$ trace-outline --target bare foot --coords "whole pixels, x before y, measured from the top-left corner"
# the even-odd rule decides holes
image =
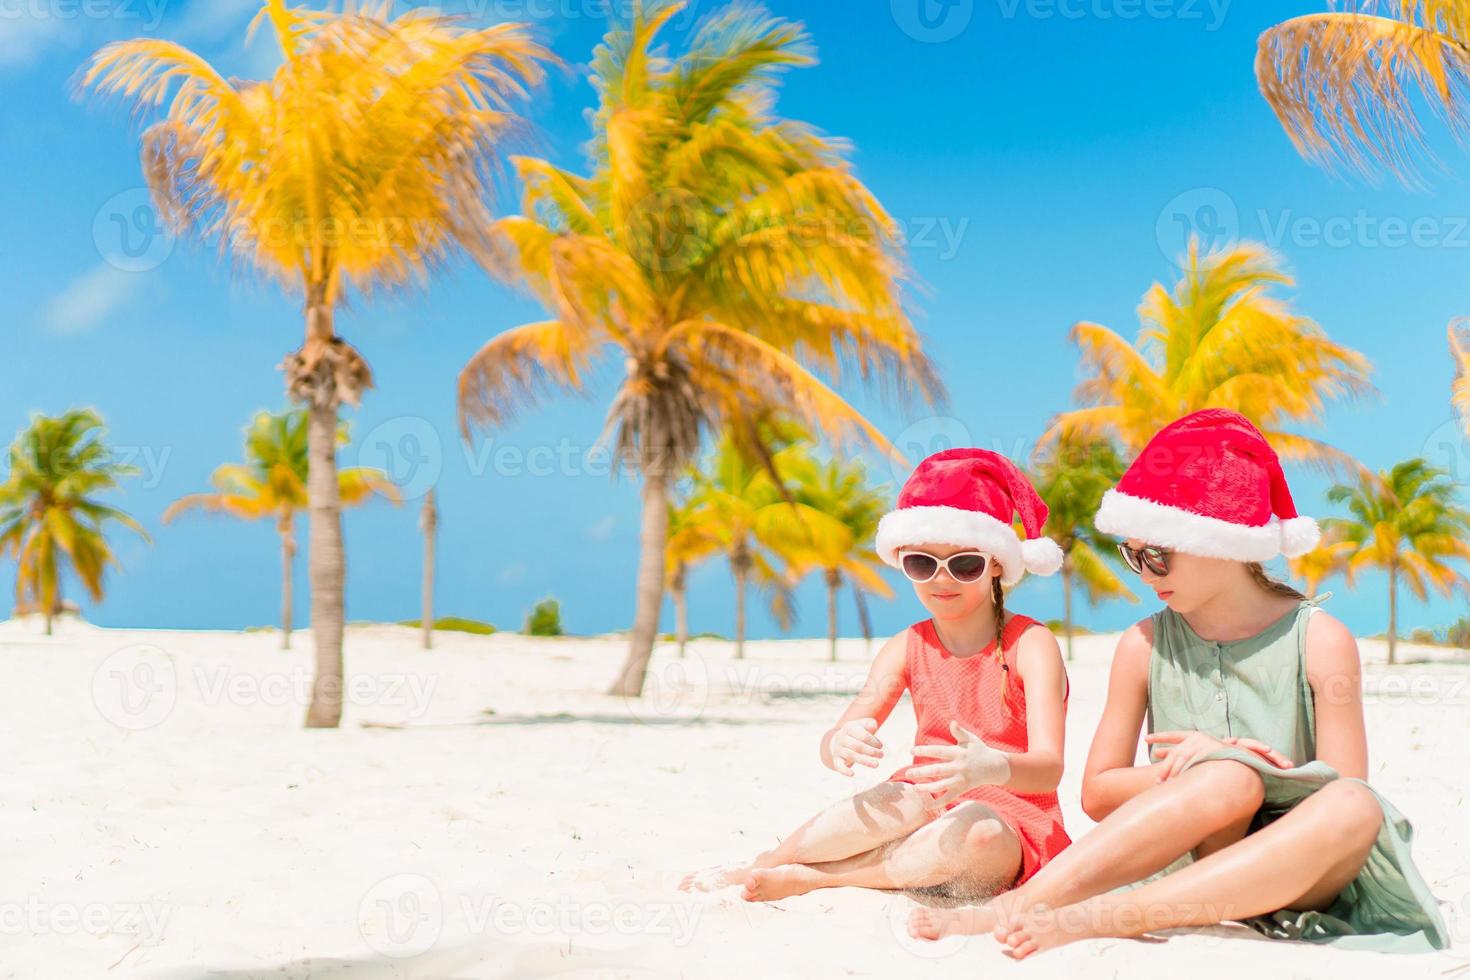
[[[1098,936],[1104,934],[1095,929],[1096,917],[1084,902],[1058,910],[1039,905],[1016,914],[1006,923],[996,926],[995,935],[1010,951],[1016,959],[1023,959],[1035,953],[1058,947],[1067,943]]]
[[[743,883],[749,872],[749,866],[735,865],[734,866],[714,867],[686,874],[678,886],[679,890],[687,892],[697,891],[709,892]]]
[[[798,864],[790,864],[764,869],[753,869],[747,874],[741,897],[747,901],[770,902],[805,893],[820,887],[821,875],[809,866]]]
[[[936,940],[953,935],[971,935],[989,932],[994,929],[997,921],[997,913],[992,902],[981,905],[950,909],[916,908],[909,914],[908,929],[910,936],[920,939]]]

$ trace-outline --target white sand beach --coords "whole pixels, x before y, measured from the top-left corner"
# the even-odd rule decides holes
[[[745,904],[734,891],[689,895],[675,889],[683,871],[750,857],[822,805],[882,778],[906,759],[914,722],[906,701],[882,733],[888,749],[882,769],[847,780],[820,767],[815,744],[865,673],[865,644],[844,639],[838,665],[826,663],[824,641],[751,642],[745,662],[732,661],[730,643],[696,642],[683,662],[661,646],[644,700],[633,704],[601,694],[623,656],[618,637],[547,640],[440,633],[435,651],[421,652],[410,628],[352,627],[348,639],[349,704],[340,731],[302,731],[311,637],[300,633],[293,652],[278,652],[275,633],[112,631],[70,623],[58,637],[38,637],[20,623],[0,626],[7,753],[0,799],[0,834],[8,842],[0,901],[0,978],[152,977],[976,977],[981,975],[1179,977],[1470,977],[1470,872],[1466,794],[1470,770],[1470,663],[1425,662],[1387,669],[1381,642],[1364,641],[1372,781],[1414,822],[1416,860],[1445,908],[1457,946],[1430,956],[1392,956],[1265,940],[1241,926],[1174,932],[1143,941],[1087,941],[1016,964],[988,937],[919,945],[905,935],[908,897],[853,889],[828,890],[768,905]],[[1101,706],[1114,635],[1078,639],[1062,802],[1074,838],[1092,825],[1076,805],[1082,765]],[[1453,654],[1404,644],[1402,659]]]

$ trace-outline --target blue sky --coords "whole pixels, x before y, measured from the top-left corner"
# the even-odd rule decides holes
[[[1078,360],[1065,335],[1082,318],[1135,335],[1137,302],[1154,280],[1172,281],[1187,230],[1266,241],[1297,277],[1296,307],[1373,361],[1380,398],[1332,407],[1316,435],[1378,468],[1423,452],[1465,480],[1470,466],[1450,411],[1445,323],[1470,311],[1470,208],[1464,156],[1450,146],[1427,192],[1334,178],[1298,158],[1257,92],[1252,73],[1255,37],[1277,19],[1326,8],[1309,0],[881,0],[860,4],[770,2],[773,12],[806,22],[821,63],[788,76],[780,112],[851,140],[859,173],[906,229],[921,289],[918,322],[953,394],[947,411],[903,413],[858,391],[846,391],[913,458],[956,441],[1023,455],[1054,413],[1069,406]],[[266,283],[234,281],[213,251],[154,232],[140,187],[136,132],[122,110],[76,101],[70,82],[88,53],[107,39],[148,34],[186,42],[232,75],[260,76],[274,63],[268,36],[242,45],[255,0],[3,0],[0,4],[0,208],[9,245],[0,273],[9,354],[0,391],[0,425],[7,437],[33,412],[93,405],[109,420],[111,441],[144,471],[118,500],[151,529],[152,546],[117,535],[122,568],[89,616],[104,625],[233,628],[276,621],[279,560],[271,527],[197,516],[163,528],[158,517],[173,498],[204,488],[211,469],[240,455],[241,429],[255,410],[284,406],[278,362],[301,341],[299,302]],[[637,486],[585,465],[611,388],[603,382],[588,400],[557,401],[469,448],[455,429],[454,378],[471,354],[494,333],[539,316],[535,306],[463,265],[422,292],[343,312],[338,327],[372,363],[379,386],[350,417],[355,441],[343,463],[387,466],[415,494],[433,482],[442,500],[439,610],[516,627],[537,598],[558,596],[571,631],[599,632],[629,625],[637,538]],[[614,0],[465,0],[450,8],[484,19],[530,20],[569,65],[530,106],[542,154],[579,169],[592,93],[584,68]],[[415,499],[402,509],[380,504],[346,514],[349,619],[397,619],[416,615],[420,546]],[[716,561],[693,575],[691,619],[694,630],[732,631],[733,600],[727,568]],[[1333,581],[1332,611],[1361,633],[1385,628],[1387,599],[1381,581],[1368,580],[1354,593]],[[1059,584],[1028,579],[1010,603],[1039,618],[1060,615]],[[923,613],[897,575],[898,599],[874,605],[877,629],[892,633]],[[1461,601],[1403,602],[1403,625],[1447,624],[1463,612]],[[1289,473],[1301,512],[1322,516],[1324,479],[1294,468]],[[1080,611],[1094,628],[1118,628],[1154,607],[1144,602]],[[814,581],[800,592],[799,635],[824,631],[824,601]],[[771,619],[752,602],[751,635],[777,635]],[[681,29],[717,5],[701,0],[674,24]],[[850,598],[842,599],[842,632],[858,632]],[[895,480],[905,475],[876,460],[874,471]]]

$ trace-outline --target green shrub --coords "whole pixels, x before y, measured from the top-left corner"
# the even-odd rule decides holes
[[[491,635],[497,632],[497,627],[488,623],[460,617],[441,617],[434,620],[433,629],[437,631],[454,631],[477,635]],[[399,625],[417,628],[421,626],[422,619],[400,621]]]
[[[527,616],[524,631],[529,636],[559,636],[563,634],[558,600],[551,598],[547,598],[537,603]]]

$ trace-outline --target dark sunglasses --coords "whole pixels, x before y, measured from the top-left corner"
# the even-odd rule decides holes
[[[960,552],[942,559],[924,552],[914,551],[901,552],[901,568],[906,577],[916,583],[929,582],[942,566],[957,583],[967,584],[975,582],[984,576],[988,570],[991,556],[981,552]]]
[[[1126,563],[1134,573],[1141,574],[1146,567],[1157,576],[1165,576],[1169,573],[1168,559],[1171,552],[1155,546],[1149,546],[1139,549],[1130,548],[1126,543],[1119,542],[1118,548]]]

